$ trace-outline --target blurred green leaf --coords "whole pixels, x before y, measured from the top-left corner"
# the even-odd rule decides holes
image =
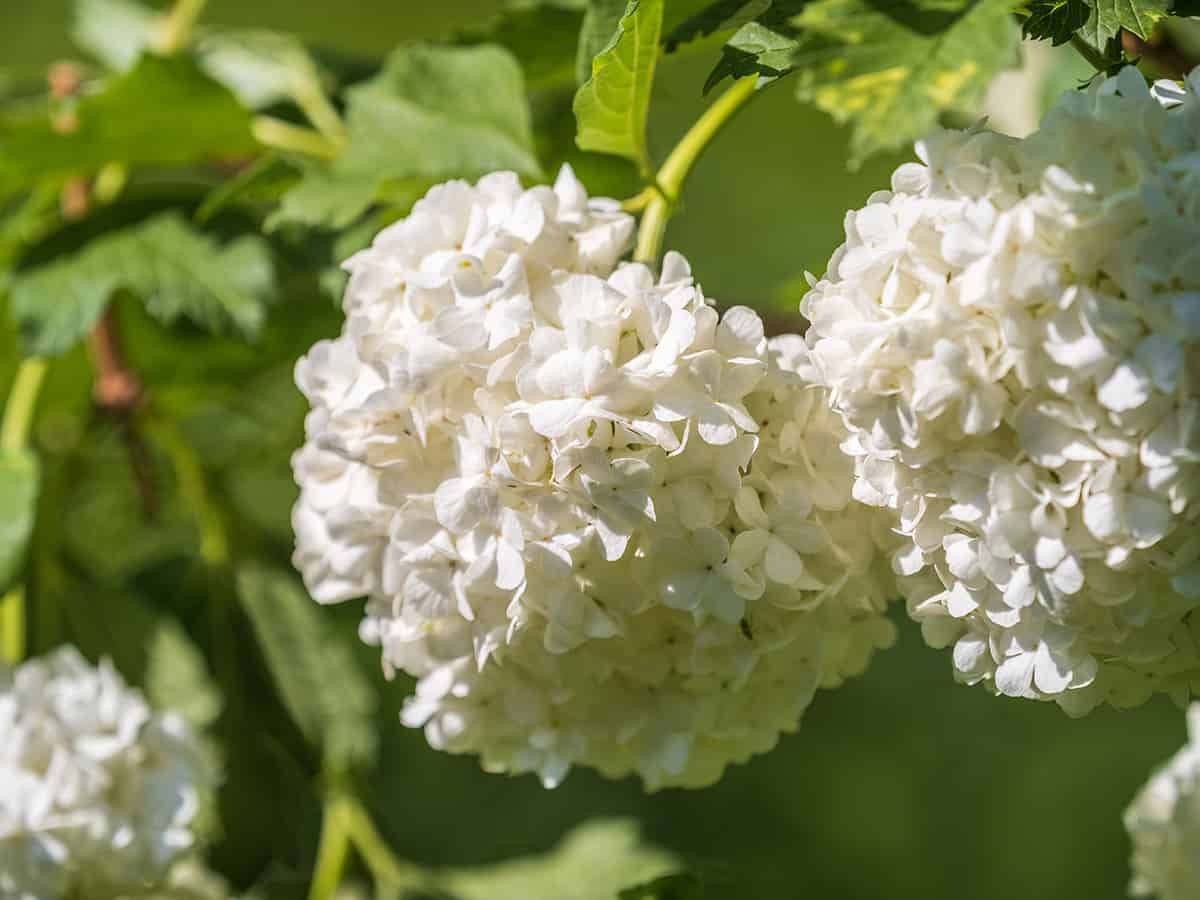
[[[331,626],[332,619],[310,598],[294,576],[263,564],[244,564],[237,572],[238,594],[254,628],[280,697],[309,742],[323,749],[324,759],[337,771],[369,763],[375,754],[377,738],[372,720],[376,704],[374,692],[343,636]]]
[[[24,565],[26,551],[34,524],[39,484],[39,467],[37,458],[30,450],[0,451],[0,592],[6,590],[17,578]]]
[[[169,324],[182,317],[213,331],[230,324],[243,336],[253,338],[263,323],[266,305],[274,292],[274,273],[267,244],[257,236],[244,236],[221,246],[213,237],[195,229],[176,212],[166,212],[128,229],[113,232],[94,240],[75,253],[15,275],[12,286],[12,310],[29,353],[43,355],[62,352],[88,333],[116,290],[128,290],[140,297],[153,317]]]
[[[300,182],[283,195],[279,207],[267,218],[265,226],[269,231],[290,224],[339,230],[353,223],[374,203],[379,187],[379,179],[372,173],[352,173],[341,175],[324,166],[315,165],[310,167]]]
[[[537,898],[560,900],[613,900],[622,889],[633,883],[650,881],[678,869],[678,863],[672,854],[641,842],[637,823],[630,820],[598,819],[581,825],[569,833],[553,851],[541,856],[512,860],[490,866],[436,873],[433,886],[459,900],[531,900]]]
[[[1103,48],[1108,41],[1119,34],[1122,28],[1142,39],[1146,39],[1151,35],[1157,22],[1166,16],[1171,6],[1171,0],[1089,0],[1091,13],[1081,30],[1083,37],[1095,46]]]
[[[496,46],[440,47],[413,45],[394,51],[376,77],[347,91],[347,117],[352,141],[346,154],[335,166],[335,171],[359,176],[373,172],[378,181],[422,176],[432,178],[477,176],[506,168],[534,178],[541,174],[535,155],[520,65],[507,50]]]
[[[263,30],[207,29],[197,37],[196,52],[202,66],[209,75],[228,87],[247,107],[258,109],[295,97],[306,91],[320,90],[324,79],[312,56],[299,40],[289,35]]]
[[[199,541],[193,520],[184,510],[165,460],[140,443],[140,434],[111,428],[94,428],[88,435],[75,466],[78,480],[71,488],[70,515],[62,517],[63,536],[71,557],[85,572],[89,583],[115,586],[128,585],[138,574],[153,566],[193,556]],[[146,507],[139,482],[149,486],[155,497],[153,510]]]
[[[530,117],[520,66],[508,51],[498,46],[442,47],[411,45],[393,52],[377,76],[347,91],[349,144],[344,154],[329,166],[311,165],[300,184],[285,194],[280,210],[268,223],[274,227],[287,222],[338,229],[355,220],[375,200],[396,189],[403,194],[414,179],[474,178],[495,170],[510,170],[536,179],[542,176],[534,151]]]
[[[145,56],[129,71],[112,77],[98,92],[81,98],[73,111],[74,125],[60,134],[44,110],[26,114],[18,121],[7,120],[0,128],[0,198],[44,178],[61,178],[92,173],[113,162],[129,165],[170,165],[250,154],[258,148],[250,130],[251,115],[226,88],[208,76],[190,59],[180,56],[168,58]]]
[[[203,655],[180,625],[172,619],[163,617],[157,624],[146,648],[146,669],[143,681],[147,696],[154,706],[161,709],[170,709],[180,714],[199,730],[205,729],[217,719],[222,707],[220,690],[212,679]]]
[[[144,51],[155,39],[160,21],[159,15],[145,5],[129,0],[76,0],[73,36],[76,43],[112,69],[123,71],[133,66]]]
[[[643,174],[648,174],[651,167],[646,144],[646,127],[663,19],[663,0],[630,0],[610,41],[593,59],[590,79],[577,90],[573,106],[577,121],[577,142],[580,149],[609,153],[630,159],[636,163]]]
[[[592,76],[594,58],[608,46],[617,35],[620,22],[626,11],[628,0],[588,0],[585,6],[577,42],[575,64],[577,85],[582,87]]]
[[[575,75],[577,38],[585,15],[579,10],[554,2],[536,2],[526,6],[504,8],[488,23],[463,30],[455,37],[462,43],[492,43],[505,48],[520,61],[527,90],[533,92],[571,86]]]

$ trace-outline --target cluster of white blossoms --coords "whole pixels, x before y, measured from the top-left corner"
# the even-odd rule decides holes
[[[924,163],[898,168],[891,186],[845,217],[846,242],[803,302],[813,363],[851,434],[845,446],[857,459],[856,498],[891,510],[903,541],[892,556],[910,607],[931,645],[952,645],[956,675],[968,683],[982,682],[1003,695],[1054,700],[1076,715],[1102,702],[1130,706],[1161,690],[1183,700],[1200,680],[1200,616],[1190,615],[1200,599],[1200,187],[1200,72],[1183,87],[1161,84],[1152,92],[1132,66],[1085,92],[1067,92],[1031,137],[1019,141],[980,129],[939,132],[917,148]]]
[[[1188,711],[1188,743],[1154,775],[1126,810],[1124,820],[1133,844],[1131,895],[1136,896],[1154,896],[1161,900],[1193,900],[1200,895],[1200,704],[1193,704]]]
[[[162,885],[172,868],[195,845],[194,819],[212,777],[197,739],[179,715],[152,712],[139,692],[128,687],[107,661],[95,668],[69,646],[10,671],[0,671],[0,896],[25,900],[88,900],[145,894]]]
[[[876,511],[852,501],[853,461],[838,447],[847,434],[804,368],[808,351],[798,336],[767,341],[757,314],[739,307],[718,318],[678,254],[668,254],[658,278],[643,264],[618,264],[632,237],[633,221],[611,200],[590,199],[566,167],[554,186],[524,190],[509,172],[438,186],[350,262],[343,335],[315,346],[296,368],[297,381],[313,406],[293,469],[303,492],[294,513],[297,567],[320,602],[367,597],[363,639],[381,646],[384,664],[419,679],[403,717],[437,748],[480,755],[487,770],[535,773],[552,786],[576,763],[616,776],[636,771],[651,788],[712,783],[728,764],[769,748],[798,722],[814,691],[862,670],[874,649],[892,641],[892,625],[882,616],[892,576],[874,548]]]

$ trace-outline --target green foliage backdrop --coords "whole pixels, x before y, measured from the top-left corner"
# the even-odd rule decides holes
[[[244,238],[222,244],[197,236],[168,214],[119,230],[86,251],[96,262],[59,273],[52,262],[22,272],[11,299],[17,319],[42,296],[70,297],[71,318],[31,324],[25,335],[43,350],[86,332],[111,294],[129,356],[161,413],[130,460],[130,435],[118,421],[90,418],[91,371],[81,347],[68,351],[50,373],[36,439],[44,459],[35,562],[47,598],[44,633],[68,634],[88,655],[110,654],[128,677],[166,692],[200,665],[144,611],[151,601],[172,611],[212,665],[228,709],[219,726],[249,735],[232,743],[215,863],[240,886],[258,880],[274,896],[294,896],[315,848],[320,822],[315,734],[337,732],[326,748],[335,766],[361,762],[359,782],[386,840],[404,858],[434,866],[460,867],[546,851],[574,827],[600,816],[632,816],[652,842],[697,865],[723,867],[730,897],[922,900],[1005,900],[1013,896],[1090,899],[1121,896],[1127,875],[1127,848],[1119,814],[1149,769],[1178,746],[1183,726],[1177,711],[1162,699],[1121,715],[1106,709],[1074,722],[1049,705],[1001,701],[954,684],[945,657],[924,651],[914,627],[897,614],[901,642],[837,694],[818,698],[798,733],[705,791],[645,795],[634,781],[611,783],[583,770],[549,793],[532,778],[506,779],[482,774],[474,760],[435,754],[397,719],[405,684],[375,678],[376,654],[355,641],[356,609],[318,609],[302,598],[289,575],[291,483],[287,457],[300,440],[304,403],[291,384],[291,365],[314,340],[336,333],[339,316],[325,293],[291,290],[285,269],[279,297],[263,291],[256,246]],[[703,158],[666,240],[693,260],[710,295],[770,312],[794,308],[794,280],[805,268],[817,270],[840,239],[841,213],[879,186],[907,151],[873,156],[854,172],[844,165],[864,147],[825,113],[845,107],[836,82],[809,93],[816,105],[798,106],[787,90],[768,94]],[[495,10],[480,0],[306,4],[277,0],[213,0],[206,17],[211,23],[284,29],[343,54],[382,55],[405,40],[478,26]],[[320,614],[343,640],[322,650],[331,666],[358,667],[370,676],[329,699],[321,682],[296,675],[294,696],[279,697],[254,638]],[[12,69],[40,78],[47,60],[68,54],[65,1],[0,5],[0,58]],[[648,150],[656,160],[705,104],[700,90],[712,62],[688,55],[662,61]],[[378,158],[344,159],[329,169],[314,167],[276,225],[313,216],[349,221],[354,215],[328,212],[330,179],[344,186],[381,173]],[[210,262],[201,290],[170,290],[172,248],[200,240],[185,256]],[[213,576],[205,562],[223,538],[266,561],[229,578]],[[18,356],[16,333],[0,329],[0,395],[7,392]],[[555,889],[591,899],[600,888],[582,862]],[[258,338],[254,346],[205,334],[196,325],[226,320]],[[177,130],[199,140],[218,113],[187,108]],[[580,172],[596,192],[628,188],[618,168]],[[374,712],[379,734],[362,734],[339,716],[346,704]],[[510,148],[515,168],[532,168],[527,134],[493,134]],[[193,717],[211,721],[219,699],[188,691]],[[824,0],[822,15],[859,17],[862,10],[850,0]],[[391,190],[420,189],[403,179],[439,176],[432,171],[393,171]],[[224,538],[205,528],[206,503],[225,521]],[[926,54],[918,35],[902,55],[921,66]],[[903,98],[893,92],[876,100],[903,118]],[[467,898],[508,895],[478,893],[466,878],[451,882]],[[81,248],[86,235],[67,232],[56,239]],[[968,57],[1012,48],[960,48]],[[380,77],[404,81],[400,62]],[[0,180],[22,176],[0,164]],[[166,261],[146,267],[147,252]],[[121,288],[147,298],[138,305]]]

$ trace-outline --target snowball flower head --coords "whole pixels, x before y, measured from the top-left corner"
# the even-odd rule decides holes
[[[128,687],[107,661],[94,668],[73,648],[68,647],[0,674],[0,896],[36,900],[66,897],[85,899],[140,895],[161,886],[175,862],[195,846],[193,827],[200,800],[210,781],[199,742],[178,714],[152,712],[139,692]]]
[[[917,147],[923,163],[901,166],[886,190],[846,216],[846,241],[803,303],[814,362],[852,436],[845,447],[858,458],[856,497],[892,510],[901,540],[892,558],[896,573],[906,577],[909,608],[935,646],[952,645],[957,677],[1011,696],[1054,700],[1074,714],[1100,703],[1136,704],[1158,690],[1187,698],[1199,667],[1200,616],[1192,616],[1200,591],[1200,305],[1200,73],[1181,86],[1158,85],[1153,94],[1133,67],[1089,89],[1065,94],[1032,136],[1019,141],[980,129],[940,132]]]
[[[1152,777],[1125,812],[1124,821],[1133,843],[1131,895],[1141,897],[1154,896],[1161,900],[1190,900],[1200,895],[1200,704],[1193,704],[1188,711],[1188,743]]]
[[[403,718],[439,749],[478,754],[489,771],[534,772],[552,786],[576,763],[616,776],[637,772],[650,787],[708,784],[730,763],[767,749],[796,724],[815,689],[863,669],[873,649],[891,640],[891,625],[881,616],[888,570],[876,564],[869,509],[851,500],[853,461],[838,448],[846,433],[802,370],[807,351],[799,337],[768,342],[757,314],[737,307],[720,318],[695,284],[682,256],[669,254],[658,277],[646,265],[617,265],[632,236],[632,220],[611,200],[589,200],[568,168],[553,186],[523,190],[511,173],[439,186],[351,261],[343,335],[318,345],[297,365],[297,381],[311,402],[306,443],[293,460],[302,495],[294,513],[297,563],[314,598],[325,603],[366,596],[362,637],[381,647],[385,667],[419,679]]]

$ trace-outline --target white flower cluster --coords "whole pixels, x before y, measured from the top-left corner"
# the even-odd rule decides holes
[[[94,668],[73,648],[64,647],[43,659],[29,661],[12,671],[0,672],[0,897],[41,900],[69,897],[84,900],[140,895],[161,885],[173,864],[194,846],[193,821],[210,777],[199,743],[182,718],[172,713],[153,713],[139,692],[128,687],[107,661]]]
[[[1124,820],[1133,844],[1131,896],[1155,896],[1160,900],[1193,900],[1200,895],[1200,704],[1193,704],[1188,711],[1188,743],[1153,776],[1126,810]]]
[[[846,216],[846,241],[803,303],[813,360],[852,436],[845,447],[858,458],[856,498],[891,509],[903,543],[892,556],[895,572],[907,577],[908,608],[933,646],[952,645],[956,676],[1011,696],[1052,699],[1076,715],[1103,701],[1130,706],[1161,690],[1186,698],[1200,673],[1200,616],[1189,615],[1200,599],[1200,194],[1200,73],[1183,88],[1149,90],[1134,68],[1089,90],[1065,94],[1032,137],[1019,141],[979,129],[937,134],[917,148],[924,163],[901,166],[887,190]]]
[[[317,345],[297,366],[297,381],[313,405],[293,468],[303,493],[294,513],[297,563],[313,596],[324,603],[367,596],[363,638],[382,647],[384,665],[420,679],[403,717],[439,749],[480,754],[488,770],[537,773],[552,786],[576,763],[616,776],[636,771],[650,787],[709,784],[729,764],[766,749],[795,725],[815,690],[863,669],[873,649],[891,642],[892,627],[882,615],[890,573],[876,562],[871,509],[852,502],[853,461],[838,448],[846,433],[800,370],[807,351],[799,337],[768,342],[757,314],[737,307],[718,319],[678,254],[669,254],[658,279],[645,265],[618,265],[634,226],[614,201],[589,199],[568,168],[553,187],[524,190],[511,173],[440,185],[351,262],[343,336]]]

